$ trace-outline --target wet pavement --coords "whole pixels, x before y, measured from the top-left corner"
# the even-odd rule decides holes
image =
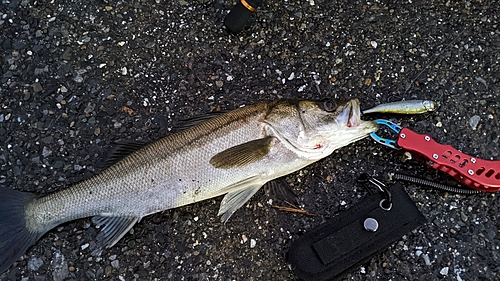
[[[43,195],[63,189],[94,174],[100,157],[119,140],[154,140],[173,132],[182,119],[214,111],[232,109],[264,100],[280,98],[359,98],[363,109],[387,102],[405,99],[428,99],[438,101],[441,106],[436,112],[417,116],[376,115],[363,118],[385,117],[476,157],[491,160],[499,159],[500,117],[500,9],[497,1],[287,1],[263,3],[244,31],[233,36],[224,29],[223,21],[233,3],[225,1],[105,1],[54,1],[2,0],[0,11],[0,185]],[[355,180],[359,173],[365,172],[383,179],[388,171],[399,171],[444,183],[454,182],[449,177],[413,160],[402,162],[401,155],[366,138],[286,178],[299,200],[301,207],[315,216],[279,211],[271,205],[285,205],[262,189],[224,225],[217,216],[220,197],[145,218],[112,248],[104,251],[101,257],[93,257],[89,247],[98,232],[88,218],[64,224],[48,233],[5,273],[0,274],[0,280],[296,280],[285,258],[291,242],[322,223],[352,206],[368,193]],[[405,188],[428,221],[346,276],[346,280],[494,280],[500,278],[499,198],[493,193],[464,196],[404,183]]]

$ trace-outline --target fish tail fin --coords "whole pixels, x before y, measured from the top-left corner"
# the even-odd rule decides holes
[[[45,233],[34,233],[29,230],[26,225],[26,219],[25,210],[27,205],[35,199],[35,194],[23,192],[6,188],[0,188],[0,270],[0,274],[10,267],[17,259]]]

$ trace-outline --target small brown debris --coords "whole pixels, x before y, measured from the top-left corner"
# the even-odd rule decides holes
[[[135,111],[132,109],[126,106],[124,106],[120,109],[124,112],[130,115],[131,116],[135,115]]]

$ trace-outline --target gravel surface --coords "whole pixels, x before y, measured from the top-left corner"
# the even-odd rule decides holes
[[[468,154],[491,160],[499,159],[500,77],[500,7],[497,1],[340,1],[324,0],[265,2],[251,19],[249,27],[237,35],[227,33],[222,22],[233,4],[229,1],[185,0],[159,1],[2,0],[0,9],[0,185],[43,195],[63,189],[94,174],[100,157],[119,140],[153,140],[169,134],[182,119],[216,110],[225,110],[274,98],[359,98],[363,108],[401,99],[429,99],[439,101],[441,106],[435,113],[418,116],[368,116],[364,118],[384,117],[406,125],[418,132],[431,134],[438,142],[450,144]],[[295,280],[285,257],[290,243],[306,232],[353,205],[367,194],[355,181],[357,173],[366,172],[381,178],[389,171],[402,171],[440,182],[451,182],[445,174],[427,168],[414,160],[403,162],[400,154],[366,139],[338,151],[331,156],[286,178],[304,209],[316,216],[306,216],[277,210],[269,204],[283,204],[262,189],[224,225],[217,216],[220,197],[145,218],[116,245],[97,258],[90,255],[90,245],[98,232],[88,219],[66,223],[49,232],[6,272],[0,275],[1,280]],[[347,276],[346,280],[498,280],[500,276],[499,194],[486,193],[469,196],[451,194],[405,183],[406,189],[429,222],[405,236]]]

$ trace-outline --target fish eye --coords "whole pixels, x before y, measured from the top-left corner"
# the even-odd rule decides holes
[[[333,111],[337,109],[337,105],[334,101],[330,100],[325,100],[323,103],[323,107],[325,111],[329,112]]]

